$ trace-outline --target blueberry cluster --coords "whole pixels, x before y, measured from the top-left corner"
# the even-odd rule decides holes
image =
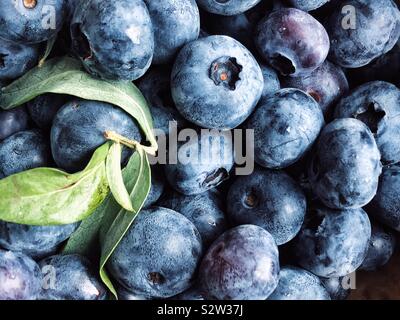
[[[105,265],[121,300],[160,299],[193,300],[317,300],[346,299],[349,293],[348,277],[357,270],[375,271],[387,263],[394,252],[400,223],[400,0],[350,0],[345,2],[321,0],[117,0],[0,0],[0,89],[22,77],[38,64],[47,41],[55,41],[51,57],[68,55],[79,60],[88,74],[109,83],[134,81],[149,105],[159,143],[186,128],[185,139],[158,151],[167,153],[165,162],[152,165],[151,189],[143,208]],[[145,135],[136,120],[114,104],[50,93],[39,96],[16,109],[0,111],[0,180],[35,168],[50,167],[74,174],[85,168],[96,149],[106,142],[105,132],[112,131],[130,140],[145,143]],[[0,220],[0,300],[105,300],[108,292],[96,269],[97,257],[61,253],[63,245],[79,227],[79,223],[64,225],[23,225]],[[246,156],[255,169],[245,175],[239,174],[238,145],[251,152]],[[121,162],[125,166],[133,151],[124,147]],[[233,132],[252,132],[249,139],[242,133],[239,144]]]

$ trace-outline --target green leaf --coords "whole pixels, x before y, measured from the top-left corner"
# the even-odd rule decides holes
[[[106,173],[110,189],[112,194],[119,205],[123,208],[128,211],[133,211],[133,209],[131,201],[130,196],[125,186],[123,179],[121,165],[121,160],[122,148],[120,143],[116,142],[112,144],[106,161]]]
[[[108,154],[110,144],[106,143],[95,151],[90,162],[82,172],[71,174],[52,168],[38,168],[19,173],[0,180],[1,195],[0,200],[0,219],[9,222],[32,225],[56,225],[73,223],[85,219],[100,205],[109,192],[105,169],[105,160]]]
[[[132,166],[131,170],[132,178],[127,190],[131,190],[131,198],[134,210],[134,212],[129,212],[123,209],[122,209],[113,217],[107,213],[103,222],[105,228],[101,229],[103,234],[100,234],[101,248],[100,271],[100,277],[117,299],[117,294],[115,289],[106,270],[106,263],[126,233],[144,204],[150,190],[151,182],[151,171],[149,162],[146,153],[140,148],[138,148],[137,152],[139,156],[139,165]]]
[[[36,67],[14,82],[1,90],[0,101],[0,107],[7,110],[21,105],[31,100],[40,95],[47,93],[66,94],[79,97],[88,100],[95,100],[109,103],[118,106],[135,118],[144,132],[154,151],[157,149],[157,143],[152,131],[152,120],[151,115],[144,97],[132,82],[112,81],[104,81],[91,76],[83,69],[81,63],[75,59],[68,57],[56,58],[46,61],[42,67]]]
[[[57,35],[48,40],[46,44],[46,48],[44,53],[41,59],[39,60],[38,67],[42,67],[46,60],[49,56],[52,50],[57,39]]]

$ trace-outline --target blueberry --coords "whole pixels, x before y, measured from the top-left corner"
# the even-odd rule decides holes
[[[60,244],[68,238],[75,231],[78,226],[77,224],[72,224],[56,226],[33,226],[10,223],[4,221],[0,221],[0,246],[14,252],[21,252],[35,259],[40,259],[56,252]]]
[[[199,11],[195,0],[153,1],[155,0],[144,0],[148,8],[154,29],[154,39],[155,43],[153,63],[158,64],[164,64],[173,60],[178,51],[187,43],[197,39],[200,31],[200,20]]]
[[[348,277],[341,277],[337,278],[320,278],[322,283],[328,292],[332,300],[346,300],[350,293],[350,289],[347,289],[343,286],[347,285],[346,282],[346,278]]]
[[[400,89],[394,85],[386,82],[378,81],[373,81],[362,85],[356,88],[347,96],[342,98],[336,107],[335,114],[335,118],[355,118],[364,122],[369,128],[374,135],[382,157],[383,164],[392,164],[400,161],[400,122],[399,118],[400,112]]]
[[[41,274],[38,264],[29,257],[21,253],[15,253],[8,251],[0,250],[0,300],[36,300],[40,292],[41,284]]]
[[[378,187],[378,182],[382,169],[380,161],[380,154],[372,134],[368,127],[358,120],[349,118],[347,119],[338,119],[333,121],[324,128],[319,138],[309,170],[309,177],[313,191],[326,206],[335,209],[342,209],[359,208],[364,206],[370,202],[375,195]]]
[[[158,200],[161,196],[165,188],[165,179],[163,169],[159,166],[155,165],[151,167],[151,187],[147,198],[143,206],[144,207],[148,207],[154,205]]]
[[[150,65],[153,57],[154,43],[153,26],[145,3],[141,0],[121,0],[117,1],[99,0],[88,0],[81,3],[79,10],[75,11],[70,27],[72,40],[72,50],[79,56],[88,72],[103,79],[120,80],[135,80],[139,78],[146,72]]]
[[[132,293],[139,296],[146,296],[156,298],[168,298],[183,292],[191,286],[195,272],[201,256],[202,249],[200,236],[194,225],[182,215],[172,210],[159,207],[153,207],[140,213],[108,261],[107,268],[118,283]]]
[[[330,296],[319,278],[313,274],[303,269],[292,266],[281,267],[279,282],[277,287],[273,293],[269,296],[268,300],[330,300]]]
[[[332,116],[332,109],[336,103],[349,89],[349,85],[346,76],[341,68],[327,61],[325,61],[322,65],[312,72],[310,75],[297,77],[285,77],[282,81],[282,86],[289,88],[297,88],[306,92],[314,98],[319,104],[327,120]]]
[[[0,143],[0,179],[5,177],[31,169],[39,167],[43,167],[47,166],[50,160],[50,149],[47,140],[41,132],[36,130],[30,131],[21,131],[9,137]]]
[[[152,67],[138,82],[138,87],[146,99],[151,111],[155,128],[163,131],[167,136],[169,133],[169,126],[171,122],[175,122],[178,128],[184,128],[186,125],[186,121],[177,110],[174,103],[171,95],[170,78],[170,71],[165,67]]]
[[[321,109],[316,101],[310,96],[304,92],[297,89],[283,89],[264,100],[248,120],[246,127],[250,129],[254,129],[255,141],[255,159],[257,163],[265,167],[275,169],[288,167],[300,159],[311,147],[317,138],[324,124],[324,118]]]
[[[337,2],[334,8],[330,11],[327,24],[327,28],[331,42],[330,59],[341,66],[347,68],[358,68],[366,65],[376,58],[388,52],[393,48],[400,36],[400,13],[393,1],[389,0],[375,1],[377,0],[351,0],[346,2],[345,9],[342,2]]]
[[[396,244],[396,237],[394,233],[382,227],[378,224],[372,223],[372,232],[368,250],[367,255],[359,269],[361,270],[374,271],[387,264],[394,252]]]
[[[16,79],[22,76],[37,64],[39,57],[39,49],[37,45],[19,44],[11,42],[5,40],[0,38],[0,82],[6,83]]]
[[[14,134],[27,129],[28,125],[29,117],[24,107],[20,107],[9,110],[3,110],[5,111],[0,110],[0,141],[1,141],[13,135]]]
[[[314,206],[307,216],[304,224],[300,232],[294,241],[293,250],[299,265],[305,269],[321,277],[331,278],[332,277],[341,277],[349,274],[356,270],[362,263],[366,256],[371,235],[371,225],[367,214],[361,209],[356,209],[334,210],[321,206]]]
[[[281,84],[278,76],[275,70],[269,66],[263,63],[260,63],[260,65],[264,80],[264,84],[263,91],[261,97],[260,103],[261,103],[268,97],[274,94],[279,90],[281,89]]]
[[[378,191],[372,202],[367,207],[368,212],[383,224],[397,231],[400,231],[400,199],[398,195],[398,191],[400,187],[400,165],[394,165],[383,169],[383,172],[380,178]]]
[[[175,300],[194,301],[202,301],[206,300],[206,297],[201,288],[196,284],[194,286],[182,293],[176,296],[171,298],[171,300]]]
[[[70,172],[75,172],[83,169],[96,149],[107,141],[104,135],[106,131],[113,131],[127,138],[141,142],[141,137],[140,132],[136,123],[129,115],[119,108],[103,102],[83,100],[74,100],[64,105],[59,111],[54,119],[51,131],[51,147],[54,159],[58,166]],[[125,150],[124,156],[125,160],[129,154],[128,150]]]
[[[225,129],[232,129],[241,124],[253,111],[261,96],[263,88],[263,78],[260,67],[250,52],[239,42],[227,36],[209,36],[187,44],[179,53],[174,65],[171,77],[172,96],[180,113],[189,121],[206,128]]]
[[[236,15],[244,12],[256,6],[261,0],[196,0],[201,8],[211,13],[230,16],[231,15]]]
[[[174,210],[180,213],[189,219],[197,228],[202,238],[204,248],[208,248],[214,240],[220,236],[227,228],[227,222],[225,218],[221,196],[216,191],[209,191],[199,195],[187,196],[174,192],[173,192],[160,202],[160,205]]]
[[[0,8],[0,38],[18,43],[22,43],[26,44],[43,42],[55,36],[61,28],[64,22],[67,12],[66,0],[2,0],[2,4]]]
[[[121,287],[117,289],[117,292],[118,300],[127,301],[139,301],[150,300],[150,298],[142,296],[137,295],[133,293],[122,287]]]
[[[200,194],[217,186],[229,178],[229,173],[233,166],[233,149],[230,131],[215,133],[203,134],[198,138],[193,136],[188,142],[178,144],[178,160],[175,164],[171,162],[165,165],[165,171],[166,177],[171,186],[177,191],[183,194],[188,195]]]
[[[314,18],[309,14],[303,11],[292,8],[283,8],[274,11],[269,15],[262,19],[257,28],[256,35],[256,45],[261,55],[276,69],[283,75],[288,76],[299,76],[308,75],[325,61],[329,51],[329,38],[327,33],[323,26]]]
[[[299,231],[303,222],[306,211],[306,199],[304,194],[299,185],[289,176],[285,172],[263,169],[256,169],[251,175],[238,177],[229,190],[227,198],[227,211],[228,217],[235,225],[248,224],[258,225],[268,231],[275,239],[278,246],[288,242],[294,238]]]
[[[54,118],[56,114],[59,110],[68,100],[70,96],[55,94],[44,94],[27,103],[27,107],[30,115],[32,119],[39,128],[44,129],[50,129]]]
[[[40,297],[43,300],[105,300],[107,293],[106,289],[99,279],[93,267],[88,259],[82,256],[75,254],[70,255],[55,255],[42,260],[39,264],[42,269],[43,277],[43,288]]]
[[[272,236],[262,228],[252,225],[242,225],[226,232],[212,244],[202,261],[199,271],[199,282],[207,298],[207,299],[228,300],[265,300],[275,289],[278,283],[279,277],[279,268],[278,249]]]
[[[310,11],[315,10],[321,7],[326,4],[329,0],[289,0],[289,3],[294,7],[304,11]]]

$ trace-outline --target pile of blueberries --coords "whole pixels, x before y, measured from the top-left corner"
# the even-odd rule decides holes
[[[346,279],[357,270],[374,271],[386,264],[395,250],[397,233],[400,229],[400,1],[388,0],[196,0],[2,0],[0,4],[0,87],[4,87],[36,66],[47,41],[57,35],[51,57],[69,55],[80,60],[89,74],[104,80],[134,81],[148,102],[156,127],[168,135],[171,121],[180,128],[217,129],[223,135],[233,129],[254,129],[254,171],[249,175],[235,176],[235,151],[225,138],[214,144],[202,138],[179,146],[187,155],[207,148],[209,157],[200,163],[170,163],[152,166],[152,188],[144,207],[108,261],[107,267],[121,299],[232,300],[345,299],[349,293]],[[0,111],[0,179],[37,167],[56,167],[72,174],[83,169],[96,149],[105,143],[104,131],[112,130],[130,139],[141,141],[144,137],[136,121],[118,107],[103,102],[82,100],[66,95],[45,94],[11,111]],[[79,224],[56,226],[27,226],[0,221],[0,299],[107,299],[107,290],[99,279],[95,260],[75,254],[62,255],[60,250]],[[45,28],[43,22],[49,12],[55,13],[54,26]],[[123,160],[127,160],[131,152],[125,150]]]

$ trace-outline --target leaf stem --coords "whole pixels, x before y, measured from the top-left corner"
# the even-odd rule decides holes
[[[137,149],[141,148],[142,149],[147,153],[154,156],[156,155],[157,148],[155,147],[150,147],[141,145],[140,143],[134,140],[131,140],[113,131],[105,131],[104,136],[107,139],[121,144],[124,145],[129,148],[133,149]]]

